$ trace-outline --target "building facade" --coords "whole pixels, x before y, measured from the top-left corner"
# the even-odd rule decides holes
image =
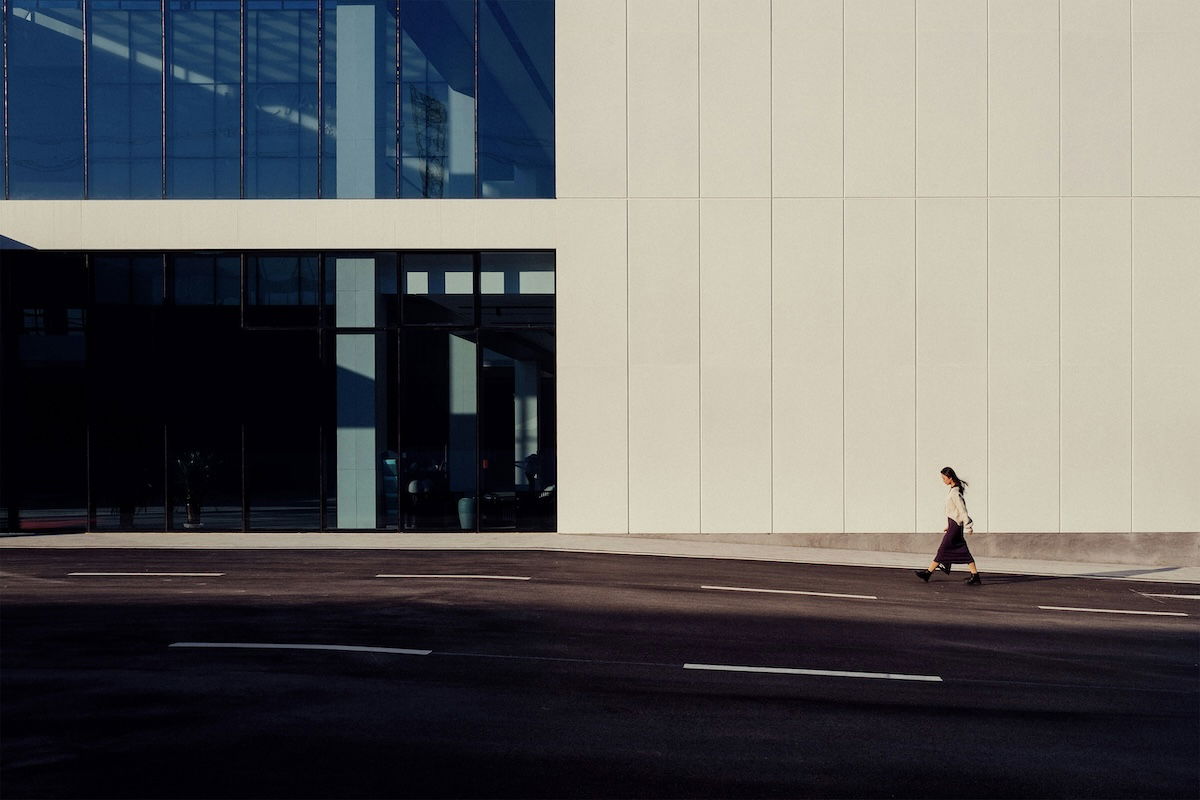
[[[3,521],[10,531],[48,526],[249,529],[529,530],[648,534],[919,532],[942,529],[940,467],[952,464],[967,480],[976,529],[998,532],[1168,532],[1200,530],[1200,103],[1200,4],[1184,0],[402,0],[395,2],[6,0],[4,42],[4,324]]]

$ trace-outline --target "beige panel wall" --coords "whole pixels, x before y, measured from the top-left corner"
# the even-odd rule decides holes
[[[628,464],[630,532],[639,533],[691,533],[700,531],[700,340],[699,203],[693,200],[629,200],[629,460]]]
[[[1155,196],[1200,195],[1200,123],[1200,4],[1194,0],[1133,0],[1132,6],[1134,194]]]
[[[916,392],[917,434],[915,487],[918,531],[941,531],[945,525],[945,487],[938,472],[949,465],[969,484],[967,499],[977,532],[987,530],[987,237],[987,201],[981,198],[968,199],[923,199],[917,201],[917,311]]]
[[[990,200],[989,223],[988,317],[989,321],[989,482],[987,503],[991,531],[1059,531],[1059,323],[1058,200]]]
[[[1061,205],[1061,527],[1062,531],[1098,532],[1131,530],[1132,387],[1131,206],[1128,198],[1114,199],[1064,199]]]
[[[1135,199],[1133,205],[1134,378],[1133,487],[1133,525],[1135,531],[1200,531],[1200,404],[1197,399],[1200,389],[1200,315],[1196,311],[1196,298],[1200,297],[1200,269],[1196,269],[1200,252],[1200,199]]]
[[[1130,44],[1130,0],[1061,0],[1061,145],[1062,149],[1061,178],[1063,195],[1086,196],[1130,195],[1132,155]]]
[[[701,201],[700,258],[700,306],[701,532],[766,532],[772,531],[771,340],[771,212],[769,199],[705,199]]]
[[[767,197],[771,191],[771,0],[700,0],[700,191],[704,197]]]
[[[697,197],[699,190],[699,9],[697,0],[655,0],[655,2],[628,2],[628,186],[631,197]]]
[[[1058,196],[1059,90],[1058,3],[1053,0],[989,0],[989,194],[996,196]]]
[[[627,139],[626,132],[626,0],[559,0],[555,16],[555,43],[559,51],[572,57],[557,59],[555,78],[556,189],[558,197],[623,197],[626,193]]]
[[[842,199],[776,199],[773,204],[772,243],[772,447],[773,523],[775,532],[817,532],[842,531],[844,523],[843,426]]]
[[[558,510],[558,531],[582,533],[623,533],[628,531],[628,321],[626,271],[626,203],[622,200],[574,200],[561,202],[559,211],[564,233],[558,244],[556,278],[558,319],[565,321],[578,320],[587,324],[563,324],[557,329]]]
[[[919,0],[917,7],[917,186],[919,196],[986,196],[987,190],[987,0]]]
[[[915,0],[845,0],[845,194],[854,197],[912,197],[915,193]]]
[[[795,197],[840,197],[842,193],[843,126],[842,22],[843,18],[843,0],[812,0],[805,2],[790,0],[772,0],[772,59],[773,191],[776,196]]]
[[[915,524],[913,481],[915,462],[915,303],[914,200],[868,200],[845,200],[845,411],[844,466],[846,485],[845,519],[847,532],[912,531]]]

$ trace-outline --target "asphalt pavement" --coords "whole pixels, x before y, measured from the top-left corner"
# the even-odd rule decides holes
[[[965,586],[962,570],[922,583],[908,570],[761,561],[524,551],[87,549],[7,549],[0,553],[0,794],[7,797],[1200,797],[1200,592],[1195,584],[988,573],[982,586]]]

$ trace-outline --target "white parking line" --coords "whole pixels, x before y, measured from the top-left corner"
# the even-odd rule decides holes
[[[420,579],[469,579],[492,580],[529,581],[532,577],[493,575],[444,574],[443,574],[377,574],[375,578]]]
[[[1038,606],[1039,609],[1047,610],[1117,614],[1144,615],[1175,616],[1181,616],[1186,617],[1190,615],[1180,612],[1145,611],[1137,610],[1103,609],[1048,606]]]
[[[740,592],[765,593],[816,596],[838,598],[857,599],[878,600],[877,596],[818,592],[795,590],[786,590],[755,588],[720,586],[710,585],[702,585],[701,589]]]
[[[177,642],[168,646],[172,648],[244,649],[269,649],[335,651],[362,652],[426,656],[431,654],[432,650],[422,650],[380,647],[343,645],[307,644],[247,643],[200,642]]]
[[[1139,594],[1148,597],[1176,599],[1200,600],[1200,595],[1168,594],[1160,594],[1139,592]]]
[[[68,576],[118,577],[218,577],[223,576],[227,573],[170,572],[71,572]]]
[[[740,666],[705,664],[690,664],[684,664],[684,669],[717,671],[784,674],[839,677],[936,682],[942,682],[942,677],[931,675],[915,675],[907,674],[820,670],[791,668]]]

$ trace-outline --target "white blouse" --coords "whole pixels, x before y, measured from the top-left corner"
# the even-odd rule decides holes
[[[946,516],[956,521],[965,528],[971,523],[963,495],[958,486],[951,486],[947,496],[946,505]]]

